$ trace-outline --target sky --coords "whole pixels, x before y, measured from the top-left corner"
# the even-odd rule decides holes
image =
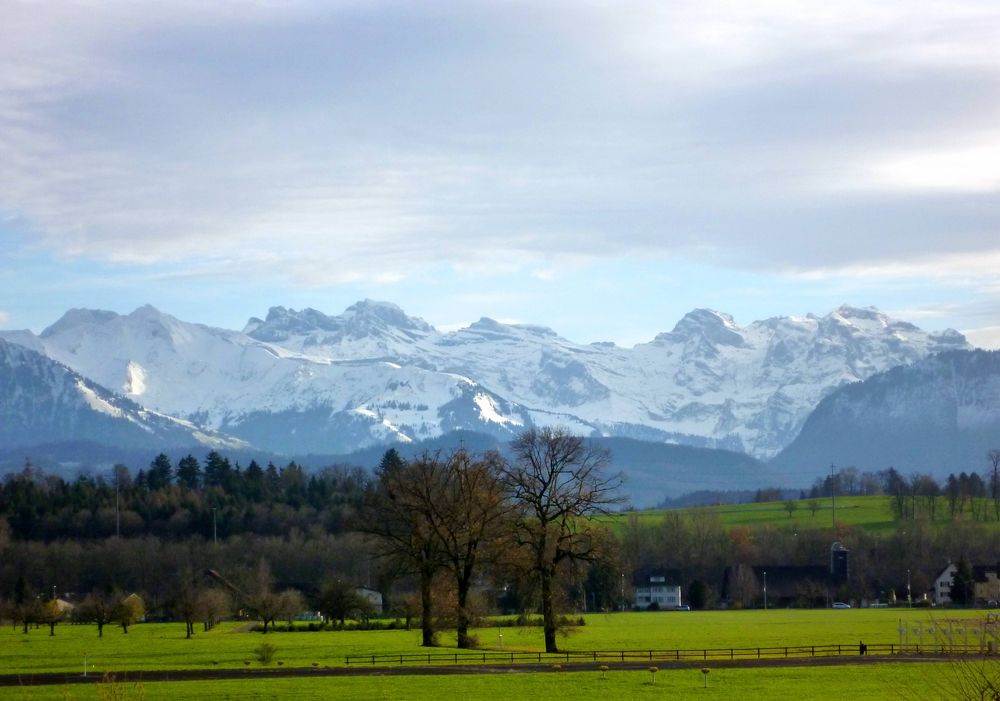
[[[740,324],[777,315],[825,314],[840,305],[870,306],[930,330],[957,328],[982,347],[1000,348],[1000,4],[994,0],[931,2],[562,1],[314,2],[24,2],[0,0],[0,328],[43,330],[73,306],[128,312],[147,303],[184,320],[235,329],[277,305],[336,313],[362,298],[390,301],[446,331],[482,318],[547,325],[574,342],[615,341],[625,346],[650,340],[695,307],[730,312]]]

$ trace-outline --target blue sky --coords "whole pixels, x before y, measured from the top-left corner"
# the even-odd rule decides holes
[[[1000,9],[996,2],[452,2],[45,3],[0,2],[0,328],[44,328],[72,306],[128,311],[148,302],[183,319],[236,329],[274,304],[337,313],[362,297],[388,300],[442,328],[455,328],[483,316],[548,325],[575,341],[645,342],[696,306],[728,311],[741,323],[776,315],[824,314],[842,303],[872,305],[929,329],[958,328],[982,346],[1000,347]]]

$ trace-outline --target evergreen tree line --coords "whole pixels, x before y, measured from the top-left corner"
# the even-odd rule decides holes
[[[197,534],[207,538],[223,538],[239,534],[280,535],[296,529],[306,530],[319,525],[327,532],[343,533],[352,514],[370,485],[370,476],[362,467],[332,466],[308,475],[295,461],[279,468],[270,462],[265,468],[252,460],[245,469],[213,450],[202,463],[191,454],[179,460],[175,468],[167,454],[159,454],[149,466],[134,473],[125,465],[116,465],[109,476],[82,475],[71,481],[44,473],[28,463],[21,472],[7,476],[0,484],[0,518],[5,519],[14,537],[20,540],[92,539],[112,536],[133,537],[152,535],[163,538],[185,539]]]

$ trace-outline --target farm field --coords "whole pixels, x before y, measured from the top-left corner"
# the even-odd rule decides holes
[[[402,654],[428,651],[419,646],[419,630],[276,633],[247,633],[245,624],[227,622],[208,632],[198,632],[192,640],[184,639],[182,623],[134,625],[126,636],[119,628],[106,627],[104,638],[98,638],[94,625],[59,625],[55,637],[49,637],[47,628],[33,629],[27,636],[9,625],[0,630],[0,667],[5,673],[82,672],[85,655],[92,673],[152,670],[258,667],[253,650],[265,641],[277,647],[276,661],[287,667],[342,666],[346,655]],[[559,640],[564,650],[647,650],[767,647],[791,645],[856,644],[860,639],[868,643],[898,643],[898,624],[901,619],[911,626],[934,618],[981,617],[985,612],[934,611],[913,609],[777,610],[649,612],[614,614],[587,614],[585,626],[569,628],[569,634]],[[484,649],[499,649],[512,650],[537,651],[543,649],[541,628],[489,627],[475,630]],[[450,651],[454,641],[445,635],[438,653]]]
[[[771,526],[796,530],[827,529],[832,526],[832,502],[830,498],[815,499],[819,507],[814,515],[809,508],[810,499],[796,500],[797,509],[789,516],[782,502],[768,502],[724,505],[672,510],[644,510],[610,515],[602,518],[613,528],[618,528],[633,514],[645,525],[658,525],[666,513],[686,513],[701,512],[717,514],[723,526],[729,528],[741,526]],[[836,501],[836,519],[838,523],[859,528],[871,532],[889,533],[895,530],[898,524],[894,521],[890,512],[888,496],[854,496],[850,497],[838,497]],[[940,496],[938,506],[938,518],[933,522],[942,527],[950,523],[946,498]],[[967,511],[963,517],[972,518]]]
[[[653,683],[650,672],[610,670],[603,680],[599,671],[490,674],[451,676],[377,676],[311,679],[307,678],[242,681],[127,683],[104,687],[76,685],[3,689],[3,698],[18,701],[88,701],[108,698],[183,701],[201,699],[274,699],[293,698],[306,701],[315,699],[439,701],[443,698],[546,699],[642,699],[665,698],[698,699],[730,699],[742,695],[763,699],[793,699],[804,701],[850,698],[854,701],[893,699],[931,700],[955,697],[949,684],[955,669],[946,663],[889,663],[827,667],[799,667],[710,670],[707,688],[703,688],[703,677],[698,669],[659,671]]]

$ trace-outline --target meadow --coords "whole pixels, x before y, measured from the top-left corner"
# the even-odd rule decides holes
[[[794,500],[796,506],[790,515],[783,502],[765,502],[694,507],[671,510],[649,509],[610,514],[600,518],[619,534],[627,520],[634,517],[643,525],[654,526],[661,524],[665,515],[705,513],[716,515],[724,528],[767,526],[795,531],[807,531],[817,529],[829,529],[834,525],[833,499],[825,498]],[[858,528],[866,532],[886,534],[894,532],[900,525],[892,515],[889,496],[845,496],[836,498],[836,524]],[[956,521],[950,516],[947,497],[938,497],[936,501],[935,517],[930,523],[937,528],[946,528]],[[985,526],[1000,529],[1000,521],[988,517],[984,520],[973,515],[973,506],[971,501],[957,519],[973,521]],[[989,515],[993,513],[993,502],[983,499],[975,499],[975,508],[979,513]],[[817,503],[815,513],[811,507],[811,502]]]
[[[722,525],[727,528],[746,526],[771,526],[797,530],[827,529],[833,526],[833,504],[831,498],[817,498],[818,509],[814,513],[810,508],[811,499],[795,501],[796,508],[790,516],[783,502],[766,502],[711,506],[667,511],[652,509],[610,515],[604,518],[614,529],[633,515],[646,525],[658,525],[667,513],[682,513],[703,512],[717,515]],[[838,497],[836,501],[836,521],[841,524],[857,527],[870,532],[891,532],[898,526],[892,517],[887,496],[854,496],[850,497]],[[940,513],[947,513],[946,505],[942,499]]]
[[[939,663],[889,663],[827,667],[796,667],[749,669],[712,669],[706,684],[699,669],[659,671],[654,679],[647,671],[608,671],[604,679],[599,671],[485,674],[454,676],[368,676],[364,677],[275,679],[205,682],[129,682],[107,685],[0,688],[1,697],[15,701],[96,701],[138,699],[146,701],[182,701],[208,699],[244,699],[261,700],[293,698],[302,701],[329,699],[367,701],[390,700],[437,701],[444,699],[606,699],[730,699],[743,696],[765,699],[794,699],[798,701],[826,701],[845,697],[855,701],[908,699],[924,701],[955,698],[951,665]]]
[[[275,662],[287,667],[342,666],[346,655],[400,654],[428,651],[420,646],[420,630],[349,631],[253,633],[242,623],[225,623],[208,632],[198,632],[193,639],[185,640],[183,624],[150,623],[133,626],[126,636],[120,628],[106,627],[104,638],[97,638],[95,625],[59,625],[53,638],[45,627],[31,630],[27,636],[11,626],[0,629],[0,667],[5,673],[82,672],[85,656],[91,673],[154,670],[259,667],[254,650],[265,641],[277,647]],[[682,612],[637,612],[585,615],[586,625],[570,628],[558,642],[563,650],[650,650],[767,647],[805,645],[875,643],[899,643],[899,621],[912,625],[957,614],[903,608],[899,609],[701,611]],[[474,630],[483,649],[538,651],[543,649],[542,633],[539,627],[485,627]],[[454,640],[443,634],[441,648],[431,653],[453,651]],[[981,617],[984,612],[961,612],[961,617]]]

